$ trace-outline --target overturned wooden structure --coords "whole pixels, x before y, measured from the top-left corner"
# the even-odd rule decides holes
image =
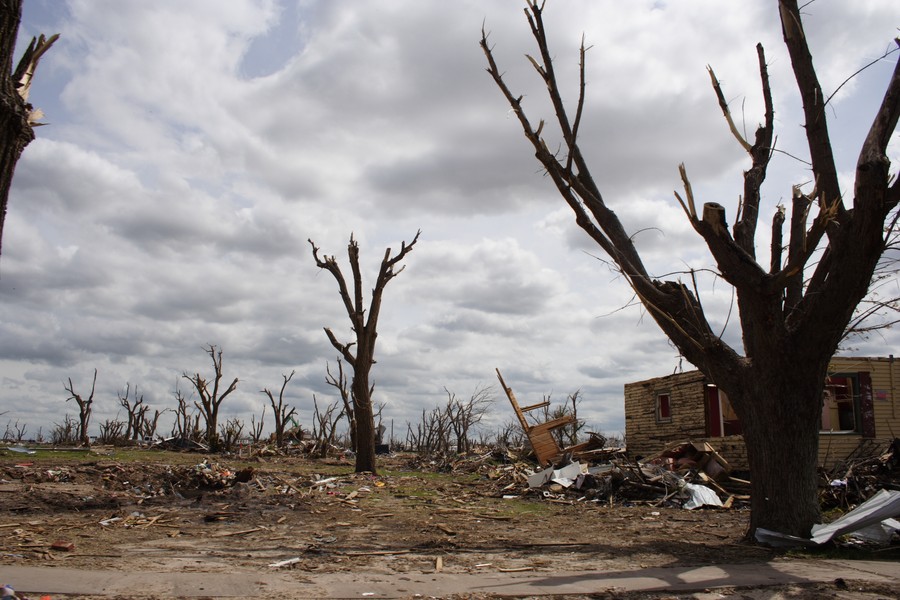
[[[537,461],[542,467],[552,463],[567,454],[573,454],[593,446],[590,442],[562,448],[553,434],[554,430],[576,423],[576,417],[572,415],[567,415],[537,424],[529,423],[525,413],[550,406],[550,402],[546,400],[542,402],[524,407],[520,406],[511,388],[507,386],[499,370],[495,369],[501,385],[531,445]]]

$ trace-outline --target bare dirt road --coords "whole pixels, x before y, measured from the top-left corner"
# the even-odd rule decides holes
[[[298,457],[267,456],[242,459],[151,451],[106,452],[102,453],[0,455],[0,526],[5,542],[0,558],[2,565],[130,572],[226,574],[274,572],[303,582],[322,574],[403,579],[411,574],[556,573],[578,571],[617,571],[724,564],[760,564],[780,558],[775,551],[741,542],[749,519],[747,509],[687,510],[645,503],[610,504],[525,493],[527,486],[509,484],[487,463],[467,465],[446,474],[413,469],[408,456],[384,458],[379,475],[354,474],[347,460],[314,461]],[[833,591],[844,594],[830,597],[894,598],[875,584],[849,589],[829,582],[825,587],[795,586],[792,598],[818,598]],[[133,594],[116,598],[147,598],[136,589]],[[644,593],[641,598],[682,597]]]

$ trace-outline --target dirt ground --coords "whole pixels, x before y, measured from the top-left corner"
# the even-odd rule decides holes
[[[745,508],[695,510],[658,506],[650,502],[609,505],[560,494],[524,493],[527,487],[504,479],[502,471],[483,463],[464,464],[450,473],[422,471],[405,456],[382,457],[379,475],[354,474],[350,460],[313,461],[305,458],[272,456],[224,459],[220,457],[144,450],[136,459],[132,450],[126,459],[109,450],[67,458],[0,453],[0,529],[6,542],[0,554],[0,564],[157,572],[250,572],[272,569],[271,564],[290,560],[283,568],[301,580],[323,573],[346,572],[402,576],[410,572],[472,573],[482,571],[519,571],[633,570],[648,567],[760,562],[776,558],[776,551],[742,543],[750,512]],[[857,589],[857,597],[827,585],[782,590],[786,598],[893,598],[886,589]],[[746,590],[734,598],[778,597]],[[639,594],[622,598],[679,598],[662,594]]]

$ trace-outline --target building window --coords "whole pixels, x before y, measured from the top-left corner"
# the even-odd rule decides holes
[[[707,404],[706,415],[706,426],[707,434],[711,437],[719,437],[743,434],[741,424],[725,392],[711,384],[706,384],[706,400]]]
[[[658,394],[656,398],[656,418],[657,422],[672,422],[671,403],[671,399],[669,393],[664,393],[662,394]]]
[[[840,373],[829,376],[826,380],[823,396],[821,427],[822,431],[860,431],[860,399],[858,374],[850,374]]]

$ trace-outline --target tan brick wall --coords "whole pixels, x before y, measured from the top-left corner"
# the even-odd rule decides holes
[[[698,370],[625,385],[626,444],[631,457],[647,457],[657,454],[670,444],[685,440],[702,438],[706,434],[704,392],[705,378]],[[656,412],[656,396],[663,393],[670,394],[671,422],[658,422]]]

